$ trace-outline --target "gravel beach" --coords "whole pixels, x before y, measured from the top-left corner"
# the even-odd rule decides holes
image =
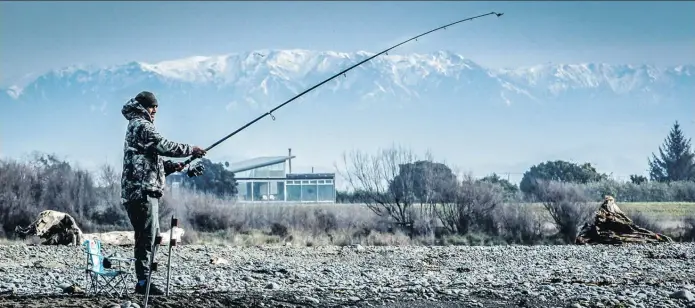
[[[193,245],[177,246],[172,256],[172,296],[153,299],[149,307],[516,307],[695,307],[695,244],[660,244],[656,245],[597,246],[529,246],[365,247],[361,246],[329,247],[299,247],[277,246],[251,247],[200,246]],[[0,247],[0,307],[126,307],[126,301],[142,305],[142,297],[129,294],[122,298],[90,297],[78,294],[65,294],[63,289],[72,284],[85,285],[85,276],[80,270],[86,260],[81,247],[8,245]],[[156,257],[161,266],[155,278],[163,287],[166,273],[166,249]],[[105,246],[107,253],[117,252],[124,256],[132,255],[132,247]],[[210,264],[213,259],[221,263]]]

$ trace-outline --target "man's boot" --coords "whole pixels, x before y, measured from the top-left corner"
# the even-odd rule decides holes
[[[146,280],[141,280],[136,284],[135,289],[135,293],[143,295],[145,295],[147,286]],[[150,284],[150,290],[149,295],[152,296],[158,296],[166,294],[161,289],[157,287],[155,283],[154,282]]]

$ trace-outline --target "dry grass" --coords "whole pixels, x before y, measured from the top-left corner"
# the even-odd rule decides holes
[[[665,220],[678,219],[684,217],[695,216],[695,203],[689,202],[636,202],[632,203],[626,203],[622,204],[625,210],[636,210],[656,219]]]
[[[492,245],[518,243],[516,238],[506,239],[502,236],[491,236],[476,232],[464,236],[456,235],[435,236],[430,234],[410,238],[400,231],[388,232],[389,224],[382,220],[363,204],[252,203],[240,203],[202,196],[197,193],[186,193],[170,201],[178,213],[186,215],[182,208],[191,209],[211,215],[228,219],[229,228],[223,231],[211,232],[197,232],[195,226],[188,225],[186,238],[188,243],[212,245],[252,246],[259,245],[286,245],[299,246],[348,245],[357,244],[378,246],[383,245]],[[638,222],[648,221],[651,225],[663,223],[662,218],[671,221],[683,221],[675,213],[688,214],[681,208],[688,207],[695,208],[695,203],[658,203],[662,211],[673,215],[652,215],[644,209],[657,208],[648,203],[623,203],[619,205],[628,213],[639,213]],[[541,203],[532,204],[505,204],[505,208],[524,207],[536,214],[532,217],[526,217],[522,224],[532,223],[533,218],[546,225],[552,221]],[[286,234],[274,234],[272,227],[275,223],[287,228]],[[533,243],[555,243],[555,240],[548,240],[547,233],[535,239]],[[659,231],[674,231],[662,226]],[[182,227],[187,228],[185,220]],[[516,214],[512,219],[519,219]]]
[[[618,206],[625,212],[638,212],[658,221],[662,222],[679,221],[686,217],[695,216],[695,203],[691,202],[623,202],[625,203],[617,202]],[[546,211],[541,203],[534,203],[529,204],[536,212],[544,216],[544,218],[549,218]],[[596,208],[598,209],[600,203],[596,203]]]
[[[515,238],[505,240],[498,236],[491,236],[481,233],[472,233],[464,236],[454,235],[435,236],[431,234],[410,238],[401,231],[388,232],[389,224],[383,221],[363,204],[306,204],[238,203],[203,194],[190,192],[173,197],[168,195],[167,207],[181,219],[181,225],[186,231],[183,243],[192,244],[234,246],[285,245],[304,247],[334,245],[341,246],[359,244],[367,246],[449,245],[496,245],[517,243]],[[620,203],[619,206],[639,224],[649,223],[645,227],[668,233],[682,232],[682,219],[695,211],[695,203]],[[200,213],[219,219],[223,230],[215,231],[203,231],[190,220],[193,213]],[[506,208],[517,207],[526,207],[546,224],[552,221],[541,203],[521,204],[505,204]],[[546,238],[539,238],[528,244],[547,244],[555,242]],[[287,228],[286,234],[276,234],[279,230],[273,230],[274,223]],[[21,242],[3,240],[0,245],[16,244]],[[677,225],[669,225],[665,226],[665,222],[677,222]],[[163,225],[168,224],[168,217],[163,217]],[[37,243],[37,240],[28,240],[23,243]],[[519,221],[523,225],[529,221]]]

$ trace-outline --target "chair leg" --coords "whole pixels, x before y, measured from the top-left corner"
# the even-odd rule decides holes
[[[91,274],[90,277],[90,291],[95,294],[98,293],[98,276],[94,274]]]
[[[109,296],[117,295],[119,297],[123,296],[123,294],[127,289],[127,282],[126,284],[127,278],[131,275],[123,274],[118,274],[120,275],[113,276],[109,278],[101,275],[97,275],[102,278],[100,284],[102,288],[97,294],[105,294]]]
[[[129,294],[128,293],[128,286],[127,282],[131,280],[132,275],[129,274],[131,273],[128,273],[124,274],[124,277],[122,281],[122,287],[123,293]]]
[[[120,297],[128,293],[128,283],[133,276],[132,272],[134,264],[130,263],[126,270],[121,270],[121,272],[114,276],[106,276],[87,270],[85,274],[85,289],[88,294],[98,295],[103,294],[111,296],[116,296]]]
[[[95,274],[92,274],[91,280],[92,286],[92,291],[95,295],[99,293],[100,292],[99,285],[99,275]]]
[[[98,295],[102,294],[110,296],[116,295],[120,297],[127,289],[127,280],[132,276],[128,273],[124,273],[109,277],[91,272],[86,273],[86,280],[85,284],[87,293],[90,293],[94,295]]]

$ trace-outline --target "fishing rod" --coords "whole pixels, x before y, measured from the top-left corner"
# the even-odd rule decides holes
[[[325,80],[300,93],[253,120],[231,133],[211,145],[205,149],[206,152],[238,133],[265,117],[269,115],[275,121],[275,117],[272,113],[300,97],[341,75],[345,76],[345,73],[369,61],[382,54],[386,54],[391,50],[411,41],[431,33],[451,26],[460,23],[491,15],[495,15],[498,17],[502,16],[504,13],[491,12],[486,14],[471,17],[453,22],[448,24],[428,31],[388,48],[362,61],[357,63]],[[196,157],[191,157],[184,162],[184,166],[190,164]]]

